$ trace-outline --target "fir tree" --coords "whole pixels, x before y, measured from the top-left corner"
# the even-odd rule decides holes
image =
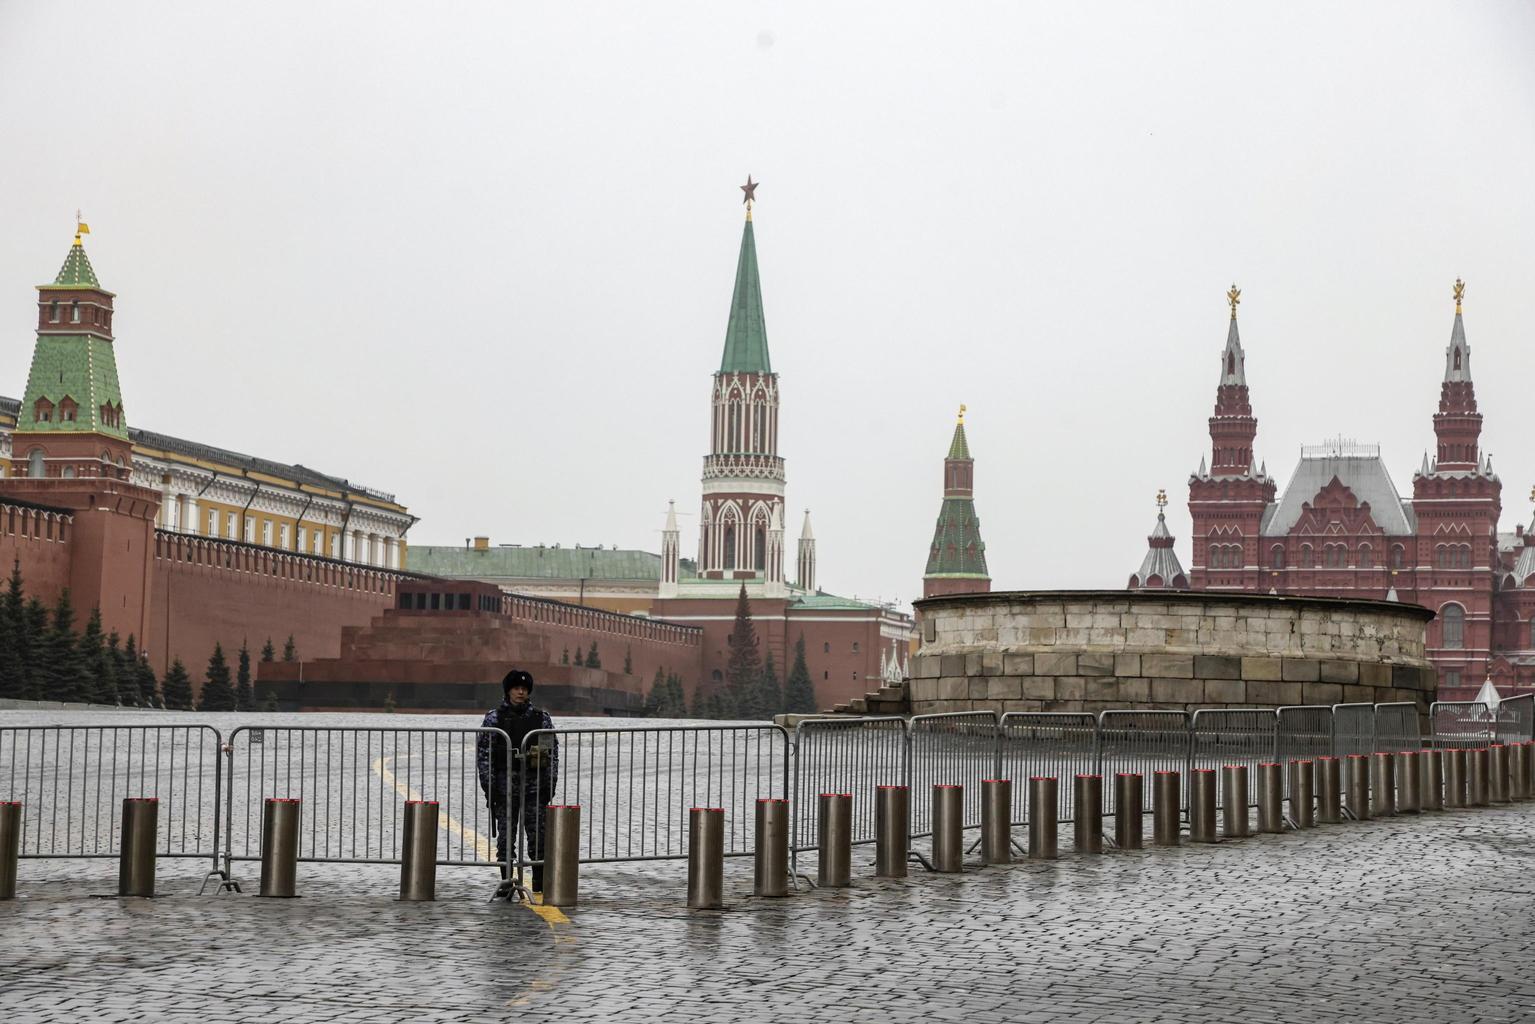
[[[566,665],[570,665],[569,647],[564,648],[562,653],[561,664]]]
[[[779,679],[773,654],[770,650],[766,655],[754,706],[754,718],[768,719],[783,709],[783,690]]]
[[[661,712],[667,697],[667,681],[663,674],[662,668],[658,667],[649,692],[644,703],[645,713],[650,717],[662,717]]]
[[[687,717],[686,696],[682,681],[676,674],[668,673],[666,681],[665,697],[662,703],[662,717],[674,719],[682,719]]]
[[[749,714],[754,710],[755,695],[761,688],[762,665],[759,653],[757,637],[744,584],[739,592],[734,625],[728,639],[730,654],[726,670],[724,691],[719,694],[720,717]]]
[[[175,658],[165,675],[162,688],[164,707],[174,710],[192,710],[192,690],[189,676],[180,659]]]
[[[285,643],[282,654],[282,661],[287,662],[292,662],[296,661],[296,647],[294,637],[290,634]]]
[[[37,597],[29,599],[23,610],[24,626],[19,636],[18,649],[23,667],[25,688],[30,699],[43,699],[51,692],[52,674],[46,670],[45,661],[49,645],[49,612]]]
[[[216,643],[214,651],[209,662],[198,706],[198,711],[226,711],[235,710],[236,704],[235,694],[231,682],[229,668],[220,644]]]
[[[114,705],[118,702],[116,680],[108,660],[99,607],[92,609],[85,628],[78,640],[80,663],[86,676],[89,680],[90,701],[97,704]]]
[[[586,667],[595,669],[601,667],[597,644],[595,640],[593,640],[587,655],[586,662]]]
[[[807,714],[817,711],[815,693],[813,684],[806,661],[805,639],[802,632],[796,643],[794,661],[784,689],[783,708],[790,713]]]
[[[268,637],[261,651],[260,660],[263,662],[271,662],[275,660],[275,650],[271,638]]]
[[[279,711],[279,705],[275,692],[269,689],[266,693],[262,703],[262,710],[269,712],[275,712]]]
[[[135,652],[131,652],[136,658],[135,674],[139,693],[144,706],[163,708],[167,706],[159,691],[159,685],[155,673],[146,656]],[[129,642],[130,648],[133,643],[133,638],[130,634]]]
[[[0,697],[26,698],[30,688],[26,664],[22,655],[23,643],[22,634],[25,627],[22,581],[19,558],[14,561],[6,592],[0,599]]]
[[[120,699],[123,703],[141,706],[152,706],[153,692],[145,693],[141,690],[142,678],[135,636],[130,633],[120,650],[116,652],[117,662],[117,675]],[[115,643],[116,635],[115,631],[109,641],[109,645]]]
[[[625,675],[633,675],[632,662],[632,646],[626,646],[623,670]]]
[[[242,639],[242,644],[238,654],[237,672],[235,693],[236,699],[236,711],[249,711],[254,710],[254,696],[251,680],[251,668],[250,653],[246,644]]]
[[[74,631],[74,612],[69,589],[65,588],[61,591],[43,647],[41,665],[47,680],[47,699],[75,702],[89,702],[94,696],[94,685],[82,660],[79,639]]]
[[[578,667],[583,667],[584,665],[583,655],[581,650],[578,645],[575,656],[574,665]]]

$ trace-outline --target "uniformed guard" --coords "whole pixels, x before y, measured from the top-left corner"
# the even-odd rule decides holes
[[[539,737],[523,757],[524,739],[535,730],[553,730],[551,715],[530,703],[534,680],[529,672],[513,668],[503,679],[504,700],[498,707],[486,713],[481,726],[501,730],[510,738],[510,752],[499,738],[483,732],[477,742],[477,767],[479,782],[489,804],[499,860],[509,866],[508,850],[515,852],[515,826],[510,821],[520,791],[523,809],[521,823],[530,860],[534,861],[531,890],[542,892],[545,808],[552,797],[558,774],[558,740],[552,733]],[[510,794],[508,790],[508,757],[512,770]]]

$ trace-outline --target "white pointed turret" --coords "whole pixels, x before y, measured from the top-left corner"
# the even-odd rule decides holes
[[[810,520],[810,511],[806,509],[801,533],[798,544],[797,559],[797,587],[807,592],[814,592],[816,587],[816,565],[815,542]]]
[[[660,597],[675,597],[677,592],[680,563],[680,534],[675,509],[675,501],[670,501],[662,537],[661,578],[658,593]]]
[[[766,564],[764,568],[767,587],[765,593],[774,594],[782,590],[785,584],[784,561],[784,525],[781,505],[774,503],[771,511],[766,548]]]

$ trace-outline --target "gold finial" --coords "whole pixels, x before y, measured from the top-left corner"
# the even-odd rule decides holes
[[[957,423],[962,426],[964,422],[964,418],[968,407],[962,403],[959,407],[957,419]],[[1535,494],[1535,489],[1532,489],[1532,494]]]
[[[90,233],[89,226],[83,221],[81,211],[77,208],[77,227],[73,243],[74,246],[78,247],[82,246],[82,235]]]
[[[1532,487],[1530,495],[1530,501],[1535,504],[1535,487]]]
[[[1240,301],[1241,292],[1234,282],[1226,294],[1231,311],[1231,320],[1237,319],[1237,306]]]
[[[1462,304],[1465,287],[1463,280],[1457,277],[1453,289],[1453,295],[1456,306],[1456,315],[1462,314]]]
[[[1168,501],[1165,489],[1161,489],[1157,490],[1156,503],[1159,509],[1159,514],[1161,514],[1161,510],[1165,508],[1168,502]]]

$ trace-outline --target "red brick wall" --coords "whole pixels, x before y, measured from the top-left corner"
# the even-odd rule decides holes
[[[25,593],[28,598],[35,596],[50,608],[69,581],[73,517],[7,503],[0,503],[0,575],[7,576],[19,558]]]

